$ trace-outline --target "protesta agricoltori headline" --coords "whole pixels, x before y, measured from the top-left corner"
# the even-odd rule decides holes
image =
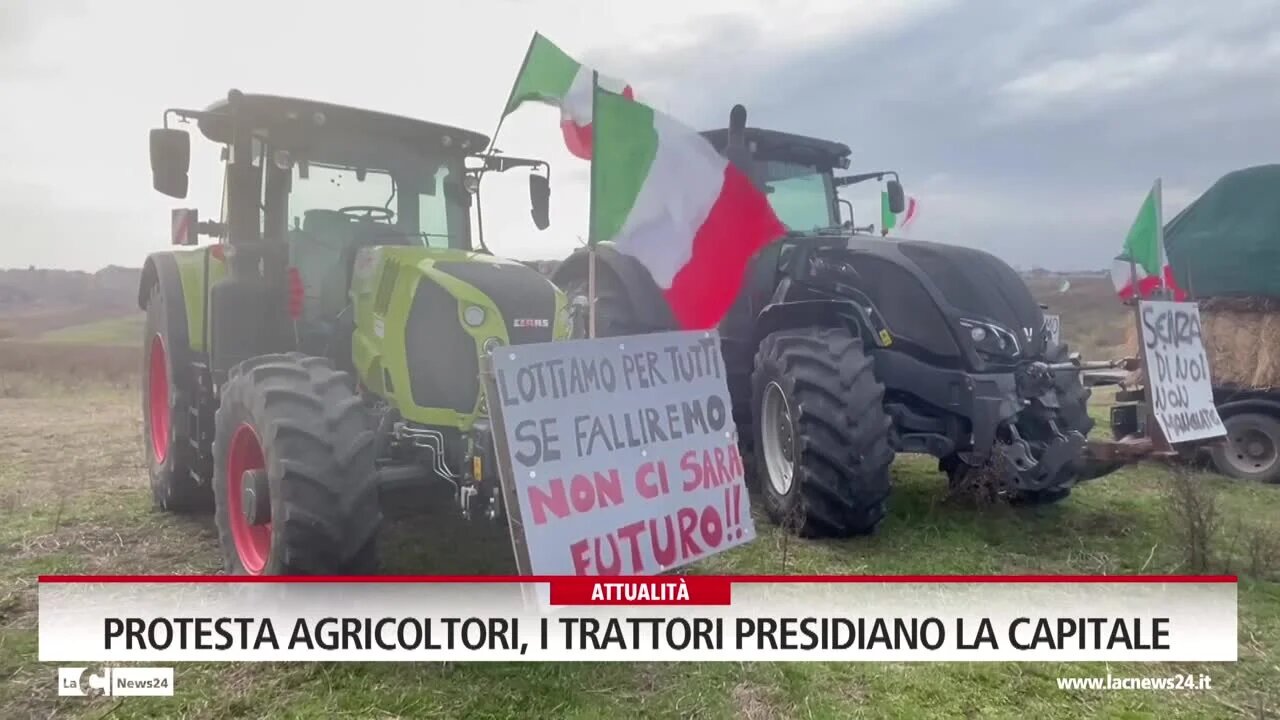
[[[518,650],[525,655],[533,642],[539,650],[630,650],[652,648],[711,650],[938,650],[948,646],[961,650],[999,649],[1003,643],[1017,650],[1076,648],[1080,650],[1168,650],[1169,618],[1072,618],[1020,617],[999,630],[989,618],[968,626],[958,618],[951,627],[943,618],[860,617],[620,618],[564,617],[539,619],[532,633],[521,633],[521,618],[465,617],[416,618],[343,616],[296,620],[283,634],[269,618],[242,617],[112,618],[104,619],[104,646],[109,649],[142,650],[373,650]],[[560,632],[549,632],[557,624]]]
[[[171,661],[618,661],[1223,661],[1236,659],[1236,586],[1234,578],[997,578],[725,577],[688,575],[683,577],[411,578],[252,580],[221,578],[97,581],[91,578],[40,581],[40,661],[156,662]]]

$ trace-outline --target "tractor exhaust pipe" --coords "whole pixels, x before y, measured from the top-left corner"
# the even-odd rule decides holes
[[[757,187],[762,187],[755,171],[751,150],[745,139],[745,133],[747,114],[746,108],[741,104],[737,104],[731,109],[724,153],[728,160],[750,178]]]
[[[745,147],[745,140],[744,135],[747,113],[746,108],[741,104],[737,104],[731,109],[729,122],[728,143],[728,147]]]

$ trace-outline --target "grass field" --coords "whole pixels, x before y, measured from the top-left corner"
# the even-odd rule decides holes
[[[113,346],[123,346],[136,347],[142,336],[145,313],[134,314],[65,327],[43,333],[37,340],[44,342]]]
[[[174,698],[58,699],[53,666],[36,663],[36,576],[43,573],[213,573],[220,567],[212,523],[152,513],[141,455],[139,403],[135,380],[9,372],[13,395],[0,398],[0,647],[0,717],[386,718],[451,717],[692,718],[1280,718],[1280,533],[1280,487],[1248,486],[1207,475],[1194,478],[1222,517],[1212,533],[1208,571],[1240,573],[1239,663],[1158,665],[1046,664],[419,664],[187,664],[177,667]],[[759,540],[694,567],[700,573],[1187,573],[1186,544],[1165,500],[1173,474],[1157,465],[1131,468],[1084,487],[1059,506],[1038,509],[980,508],[949,498],[933,462],[906,456],[896,464],[891,514],[876,537],[840,542],[790,541],[758,517]],[[509,545],[499,532],[477,530],[446,514],[397,523],[388,529],[384,553],[387,572],[509,572]],[[1175,693],[1058,691],[1055,677],[1100,676],[1109,672],[1122,677],[1204,672],[1213,678],[1213,691]]]

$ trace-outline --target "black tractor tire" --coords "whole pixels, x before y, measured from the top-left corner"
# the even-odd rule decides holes
[[[198,476],[196,469],[197,451],[192,439],[192,405],[196,400],[196,388],[188,358],[189,350],[184,308],[170,308],[158,281],[153,287],[147,304],[143,338],[142,408],[144,457],[148,468],[154,509],[176,513],[207,513],[213,509],[214,502],[211,484]]]
[[[297,575],[363,575],[377,571],[377,537],[382,522],[375,462],[375,436],[360,398],[352,391],[349,375],[334,369],[330,360],[296,353],[256,356],[231,369],[216,416],[214,459],[215,518],[228,574]],[[252,487],[266,490],[268,524],[254,523],[247,518],[244,485],[253,482],[248,471],[261,471]]]
[[[752,380],[752,442],[764,508],[771,521],[804,537],[845,537],[872,533],[885,517],[894,452],[890,445],[891,422],[883,408],[884,387],[875,376],[873,359],[863,351],[862,342],[843,329],[813,327],[776,331],[765,338],[758,349]]]
[[[642,334],[652,331],[641,322],[624,287],[612,272],[598,266],[596,281],[596,337],[610,337]],[[562,289],[566,294],[572,307],[576,298],[588,298],[588,279],[584,273],[569,280]],[[574,329],[574,337],[588,338],[588,311],[584,305],[577,316],[578,320]]]
[[[1228,434],[1223,441],[1212,446],[1210,452],[1214,467],[1223,475],[1237,479],[1266,483],[1280,483],[1280,420],[1270,414],[1243,412],[1224,417],[1222,421]]]

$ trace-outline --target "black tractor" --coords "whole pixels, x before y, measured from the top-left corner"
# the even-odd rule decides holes
[[[1078,360],[1050,339],[1042,310],[1018,274],[999,258],[979,250],[936,243],[876,236],[873,227],[855,228],[852,215],[842,220],[838,187],[868,180],[885,180],[891,210],[901,213],[904,193],[896,174],[888,171],[836,176],[836,169],[848,169],[850,150],[845,144],[745,126],[745,108],[735,106],[729,128],[704,132],[705,137],[764,191],[789,233],[757,253],[738,299],[719,327],[744,457],[753,457],[755,482],[771,520],[806,536],[845,536],[872,532],[884,517],[890,489],[890,468],[896,452],[933,454],[953,485],[975,483],[1016,503],[1051,503],[1066,497],[1077,482],[1093,474],[1085,458],[1086,438],[1092,426]],[[596,333],[601,336],[650,333],[676,327],[658,287],[642,265],[604,244],[596,250]],[[578,308],[586,304],[588,256],[579,250],[558,267],[554,279]]]

